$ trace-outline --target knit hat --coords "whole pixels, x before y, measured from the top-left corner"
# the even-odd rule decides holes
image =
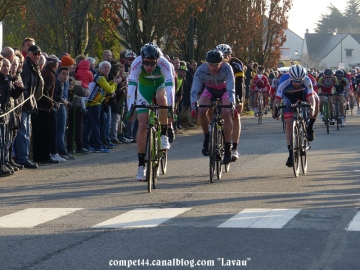
[[[64,67],[68,67],[74,65],[75,62],[74,61],[69,55],[63,55],[61,59],[61,61],[60,66]]]

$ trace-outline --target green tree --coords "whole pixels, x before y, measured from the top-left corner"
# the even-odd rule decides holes
[[[319,20],[317,24],[317,29],[316,27],[315,32],[320,33],[327,33],[331,32],[335,29],[342,30],[342,31],[346,29],[347,27],[347,21],[345,16],[335,7],[331,4],[328,8],[331,14],[327,15],[321,15],[321,19]]]
[[[1,5],[0,14],[0,22],[4,20],[6,17],[8,15],[16,13],[20,10],[20,13],[23,13],[25,10],[25,6],[29,0],[0,0],[0,7]]]

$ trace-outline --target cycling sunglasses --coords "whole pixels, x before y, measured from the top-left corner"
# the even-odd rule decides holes
[[[293,83],[298,84],[300,84],[304,81],[300,80],[292,80]]]
[[[142,62],[144,66],[152,66],[152,67],[156,65],[158,63],[155,61],[144,61]]]

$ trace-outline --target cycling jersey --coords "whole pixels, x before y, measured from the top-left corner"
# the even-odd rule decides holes
[[[197,68],[195,72],[191,89],[191,105],[194,110],[195,106],[195,102],[197,101],[199,91],[202,89],[203,82],[205,85],[205,89],[202,95],[209,97],[209,91],[219,91],[219,94],[222,90],[226,90],[225,94],[223,95],[223,99],[229,98],[230,102],[234,103],[235,99],[235,87],[234,74],[232,69],[230,65],[226,62],[222,62],[217,74],[212,76],[208,68],[208,64],[204,63]]]
[[[262,74],[258,74],[252,79],[251,90],[253,90],[257,89],[257,83],[259,80],[262,81],[263,86],[262,91],[270,92],[270,86],[268,80],[268,78],[264,75]]]
[[[147,73],[144,68],[142,62],[142,57],[138,56],[132,63],[129,78],[127,99],[128,111],[134,103],[135,99],[135,95],[136,89],[138,90],[137,97],[137,102],[140,102],[151,103],[152,99],[158,89],[165,88],[167,97],[168,105],[173,105],[174,96],[175,92],[174,69],[173,65],[167,60],[163,57],[160,57],[157,62],[156,68],[154,70],[151,74]]]
[[[329,95],[334,94],[334,90],[333,87],[337,87],[338,83],[336,76],[329,77],[325,77],[324,75],[319,78],[318,83],[319,91],[318,89],[319,94],[325,94]]]
[[[241,103],[243,100],[243,96],[244,98],[245,94],[243,90],[243,83],[244,77],[243,64],[238,58],[232,57],[229,63],[231,66],[233,70],[235,79],[235,95],[239,97]]]
[[[295,92],[291,92],[291,90],[295,90],[293,85],[289,74],[288,73],[281,76],[277,90],[275,99],[282,100],[285,105],[290,105],[296,103],[298,100],[305,101],[311,96],[315,95],[315,94],[311,80],[307,75],[298,89],[301,91]],[[292,108],[284,108],[283,111],[285,120],[292,117]],[[315,104],[310,104],[313,105]]]

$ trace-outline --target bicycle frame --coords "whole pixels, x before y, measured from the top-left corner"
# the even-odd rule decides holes
[[[293,164],[293,170],[295,177],[299,177],[300,164],[299,160],[301,160],[301,165],[303,174],[307,174],[307,150],[310,149],[310,145],[306,138],[306,123],[303,117],[303,108],[311,108],[310,104],[303,102],[299,101],[294,104],[290,105],[277,106],[276,110],[283,108],[289,108],[293,109],[293,122],[291,140],[291,144]]]

